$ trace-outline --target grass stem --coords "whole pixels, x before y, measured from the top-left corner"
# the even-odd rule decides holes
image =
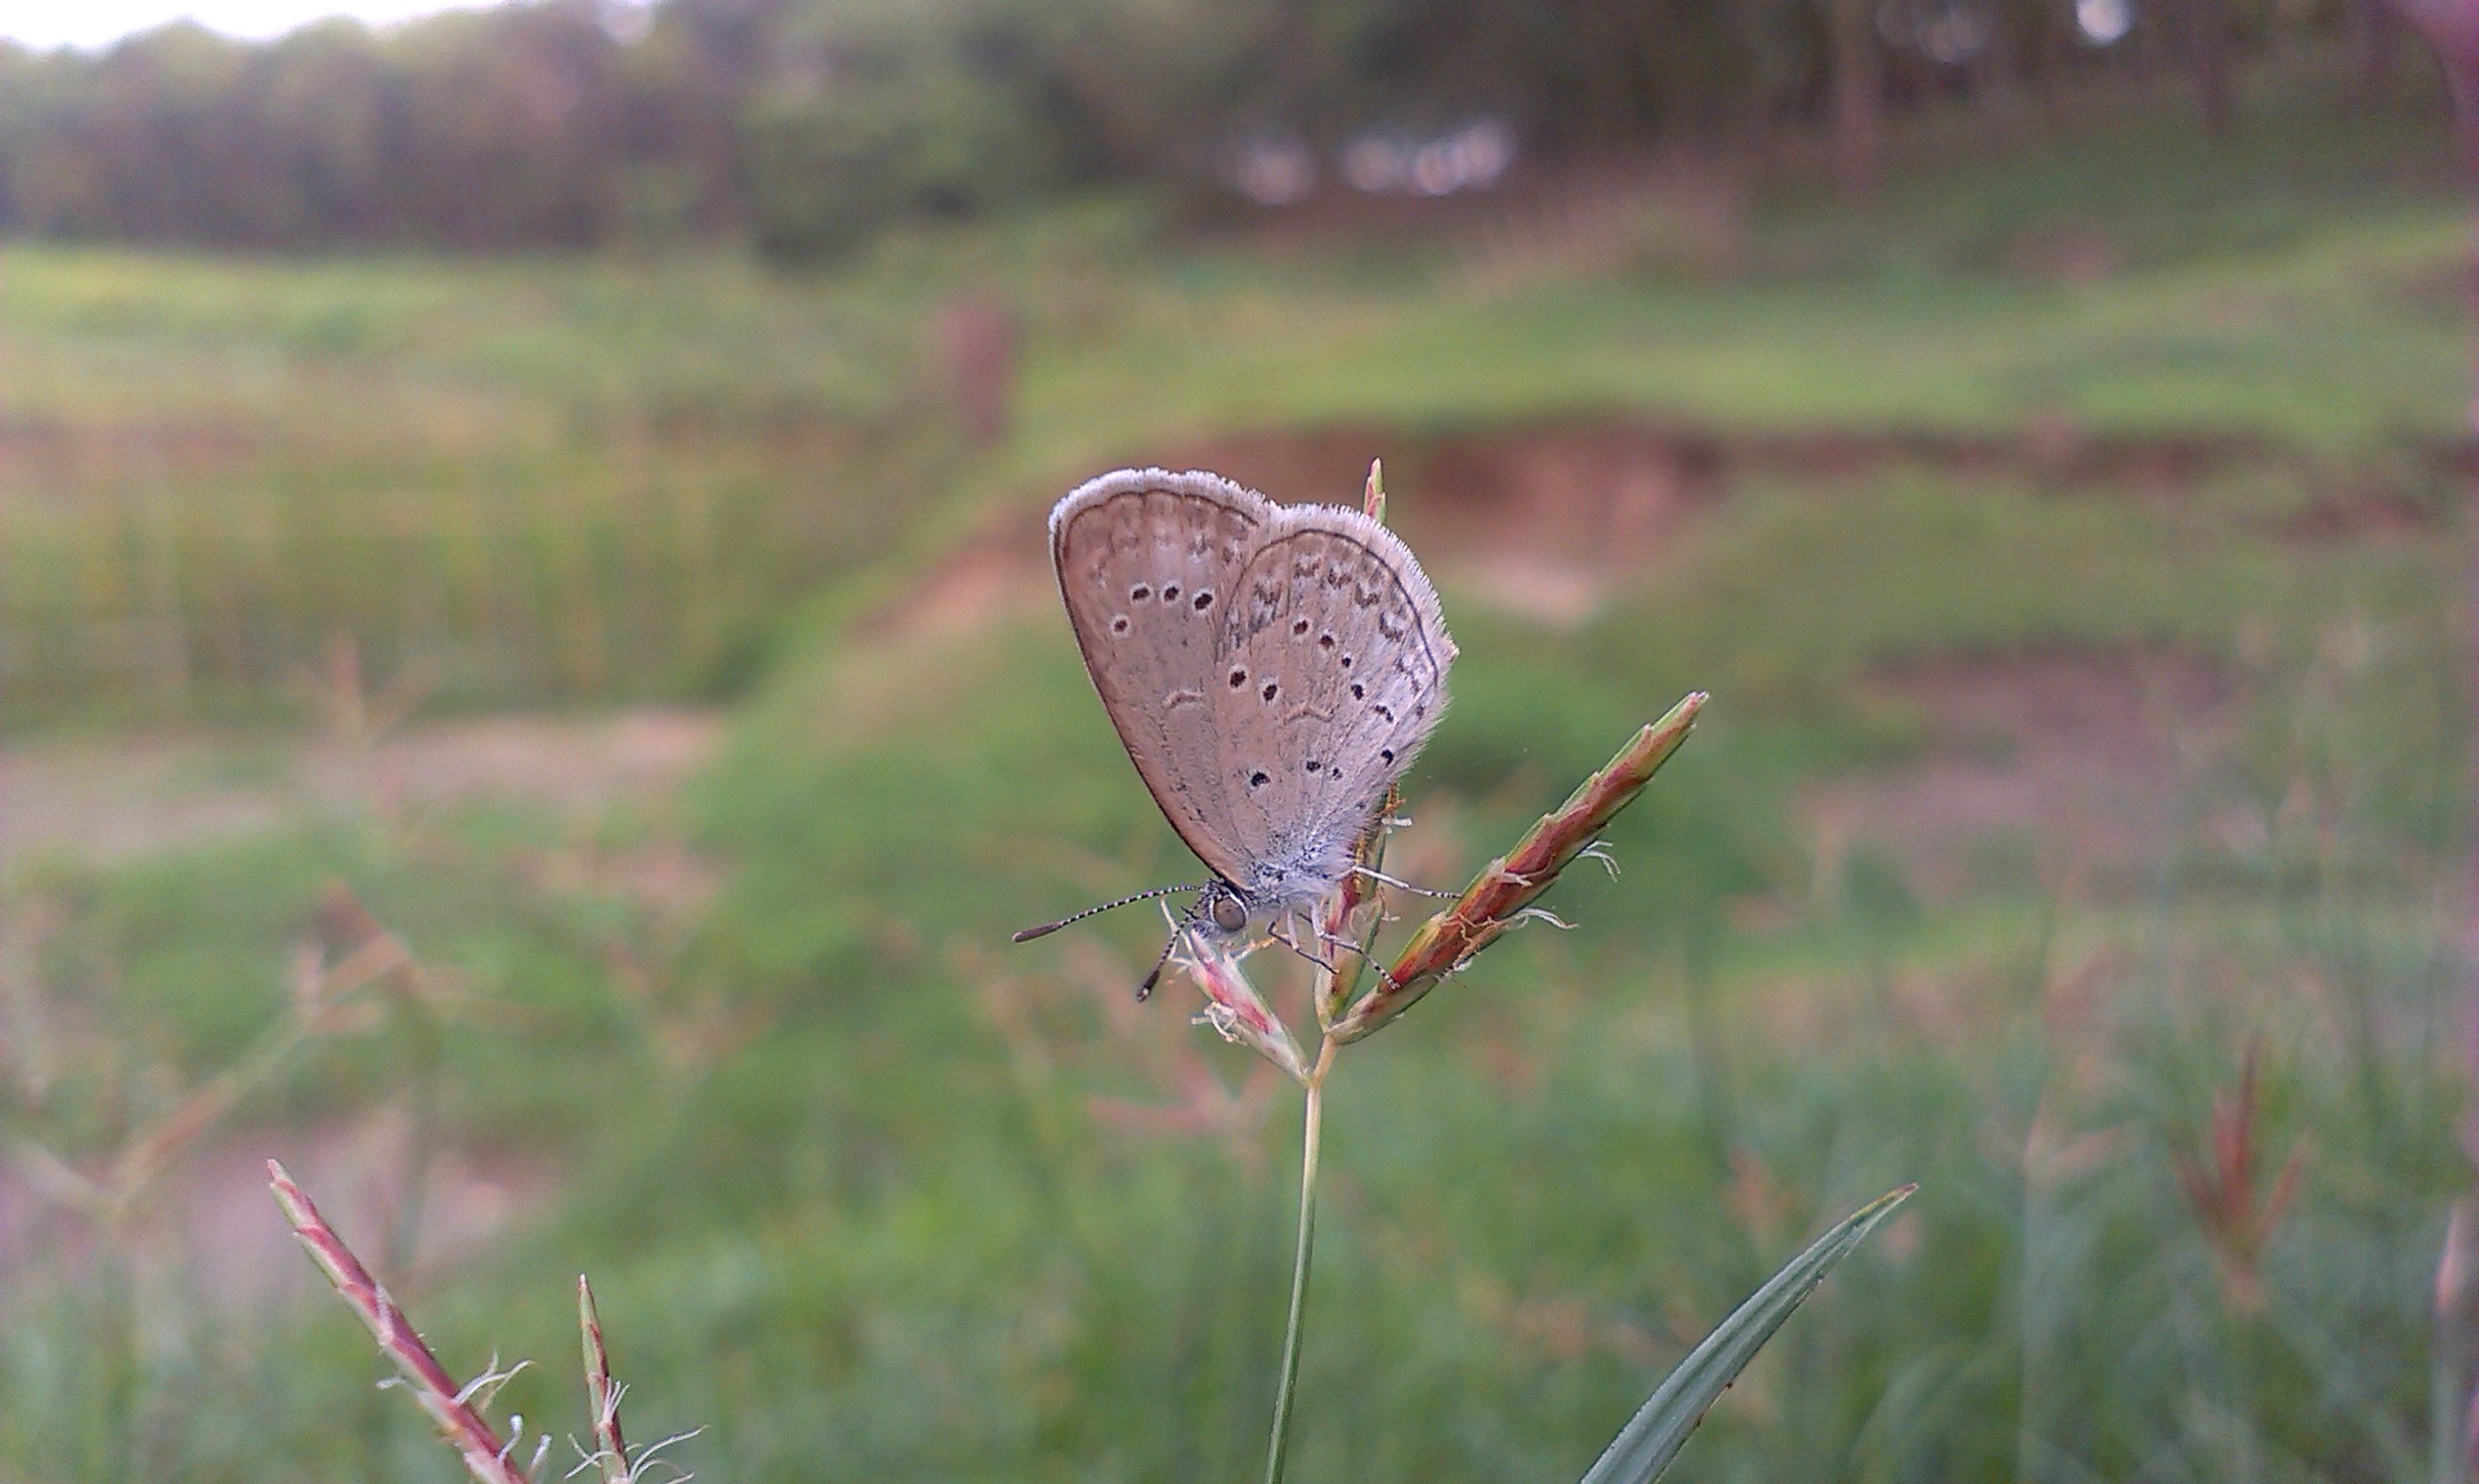
[[[1280,1484],[1284,1472],[1303,1334],[1304,1304],[1312,1259],[1322,1113],[1322,1088],[1334,1043],[1330,1041],[1307,1084],[1304,1111],[1303,1150],[1298,1227],[1288,1321],[1271,1429],[1265,1484]]]

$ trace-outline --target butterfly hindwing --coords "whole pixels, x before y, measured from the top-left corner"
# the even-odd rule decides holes
[[[1250,826],[1250,853],[1326,879],[1435,727],[1445,702],[1444,673],[1453,653],[1425,579],[1401,544],[1366,516],[1337,507],[1283,508],[1276,532],[1253,554],[1239,579],[1240,603],[1231,614],[1218,740],[1226,758],[1224,769],[1247,802],[1237,816]]]

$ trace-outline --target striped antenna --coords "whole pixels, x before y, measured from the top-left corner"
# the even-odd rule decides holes
[[[1064,918],[1015,933],[1011,940],[1018,943],[1034,940],[1101,912],[1143,901],[1180,892],[1204,890],[1203,883],[1167,885],[1150,889],[1121,899],[1086,908]]]

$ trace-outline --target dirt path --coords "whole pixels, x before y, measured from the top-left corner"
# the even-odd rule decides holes
[[[507,716],[411,724],[366,748],[332,739],[238,741],[198,732],[54,741],[0,752],[0,863],[60,851],[106,862],[251,832],[349,806],[422,809],[490,799],[520,802],[576,816],[667,798],[712,755],[726,724],[717,712],[653,709],[595,718]]]
[[[1920,706],[1926,718],[1927,744],[1920,756],[1896,766],[1821,780],[1803,790],[1800,801],[1820,874],[1840,872],[1861,851],[1899,864],[1907,886],[1932,901],[1965,896],[1996,872],[2123,881],[2143,876],[2197,842],[2246,843],[2262,822],[2236,806],[2225,784],[2243,695],[2236,681],[2189,657],[2168,652],[2039,653],[1934,664],[1882,677],[1882,686]]]

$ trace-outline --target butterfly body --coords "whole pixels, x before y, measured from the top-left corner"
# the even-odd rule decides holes
[[[1070,492],[1050,516],[1052,554],[1065,608],[1089,675],[1136,768],[1170,825],[1214,876],[1188,915],[1190,930],[1228,939],[1322,898],[1354,868],[1353,849],[1444,711],[1447,670],[1455,654],[1433,589],[1400,538],[1356,509],[1278,503],[1213,473],[1137,470],[1105,474]]]

